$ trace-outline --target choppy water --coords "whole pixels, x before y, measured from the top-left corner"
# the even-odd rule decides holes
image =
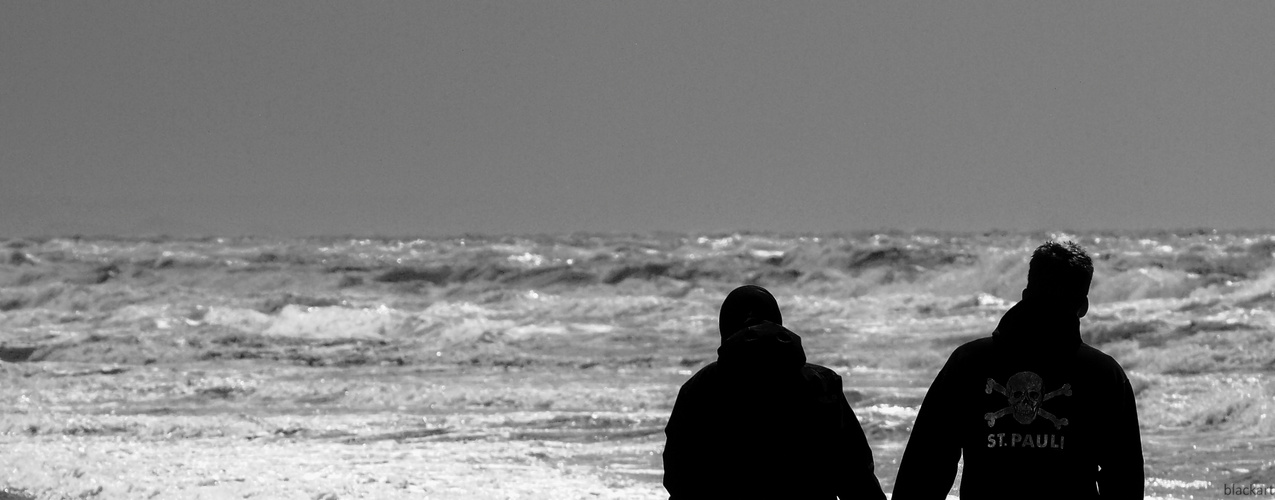
[[[1008,307],[1025,284],[1026,262],[1034,246],[1051,237],[1075,239],[1095,257],[1096,275],[1091,294],[1099,318],[1114,315],[1124,322],[1172,322],[1184,308],[1204,309],[1211,320],[1263,326],[1275,301],[1275,235],[1196,231],[1183,233],[1010,234],[925,234],[891,233],[831,235],[724,234],[585,235],[416,239],[264,239],[258,238],[9,240],[4,243],[6,265],[0,265],[0,325],[55,335],[84,325],[165,329],[212,324],[246,332],[278,336],[375,339],[381,336],[426,335],[458,341],[496,334],[510,336],[603,334],[631,329],[711,331],[719,294],[740,283],[759,283],[776,291],[793,322],[817,332],[882,327],[871,320],[889,321],[893,328],[923,327],[953,310]]]
[[[1149,447],[1177,458],[1160,461],[1161,481],[1239,478],[1216,464],[1208,476],[1181,476],[1194,464],[1189,446],[1207,442],[1217,454],[1248,443],[1230,464],[1237,470],[1268,470],[1251,448],[1275,429],[1275,233],[1215,231],[1160,232],[940,234],[936,233],[559,235],[516,237],[270,239],[266,238],[68,238],[0,240],[0,358],[50,361],[143,363],[242,358],[328,366],[462,364],[514,368],[541,366],[586,369],[595,366],[687,375],[714,356],[717,306],[728,290],[744,282],[765,285],[779,297],[787,325],[802,335],[810,359],[843,372],[851,399],[870,437],[887,449],[904,439],[930,378],[957,344],[987,334],[1025,286],[1029,253],[1045,239],[1073,239],[1088,249],[1096,263],[1091,312],[1082,325],[1085,339],[1116,358],[1127,368],[1138,392],[1140,416]],[[613,396],[626,405],[666,406],[676,389],[672,382],[642,395]],[[603,404],[566,390],[553,397],[585,410]],[[567,432],[554,428],[525,431],[536,436]]]

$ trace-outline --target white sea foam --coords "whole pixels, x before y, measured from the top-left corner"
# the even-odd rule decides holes
[[[408,336],[460,343],[480,338],[591,335],[638,331],[695,335],[714,333],[721,294],[742,282],[758,282],[776,292],[789,323],[801,333],[844,335],[891,335],[901,332],[966,332],[983,330],[1017,299],[1025,283],[1026,263],[1039,235],[953,235],[884,233],[855,235],[783,236],[767,234],[643,235],[586,235],[401,239],[273,239],[265,238],[12,240],[7,247],[21,254],[0,270],[0,324],[29,329],[80,329],[85,324],[167,331],[207,324],[255,334],[309,338],[368,338]],[[1197,233],[1058,234],[1079,239],[1097,257],[1089,325],[1117,328],[1125,321],[1199,330],[1201,321],[1238,332],[1275,329],[1275,236],[1261,233]]]

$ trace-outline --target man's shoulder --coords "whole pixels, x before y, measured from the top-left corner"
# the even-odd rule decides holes
[[[1082,343],[1077,347],[1075,360],[1078,364],[1089,369],[1105,371],[1117,374],[1122,378],[1126,377],[1124,370],[1113,357],[1087,344]],[[949,359],[949,363],[979,363],[991,356],[995,356],[995,342],[993,336],[987,336],[964,343],[953,352]]]
[[[1127,379],[1127,376],[1122,366],[1113,357],[1098,349],[1087,344],[1082,343],[1078,349],[1076,358],[1078,363],[1091,370],[1107,372],[1111,373],[1119,379]]]
[[[949,358],[949,362],[959,362],[968,361],[990,353],[994,348],[994,340],[992,336],[987,336],[966,342],[955,349]]]

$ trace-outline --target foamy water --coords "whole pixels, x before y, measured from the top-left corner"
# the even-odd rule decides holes
[[[259,334],[318,338],[429,335],[460,341],[489,331],[518,336],[549,334],[604,333],[627,324],[688,332],[711,330],[716,303],[725,289],[749,281],[775,289],[789,315],[806,328],[881,331],[900,325],[926,328],[939,316],[949,323],[976,312],[1006,310],[1025,283],[1026,261],[1034,245],[1050,236],[1075,238],[1095,256],[1096,276],[1091,294],[1097,319],[1179,322],[1188,308],[1192,319],[1267,327],[1275,282],[1271,253],[1275,248],[1271,234],[1187,233],[1183,234],[973,235],[889,234],[786,236],[758,234],[708,235],[485,237],[430,239],[274,239],[124,240],[90,239],[9,240],[7,265],[0,276],[0,322],[55,331],[71,312],[103,324],[149,325],[160,330],[193,322],[213,324]]]
[[[805,337],[809,355],[857,377],[854,370],[933,371],[960,341],[987,334],[1025,285],[1028,258],[1035,245],[1050,238],[1073,239],[1086,247],[1096,261],[1091,312],[1084,322],[1085,339],[1113,355],[1150,386],[1167,376],[1270,370],[1275,313],[1275,235],[1194,231],[1181,233],[923,234],[896,233],[811,235],[747,234],[689,235],[678,234],[390,239],[342,238],[282,239],[254,238],[153,239],[67,238],[7,240],[0,270],[0,342],[10,346],[76,345],[89,339],[127,337],[201,347],[204,339],[241,344],[411,341],[417,348],[439,354],[497,347],[508,354],[526,345],[588,345],[706,346],[709,356],[716,337],[716,311],[724,292],[742,283],[759,283],[776,293],[789,326]],[[1240,411],[1255,429],[1269,429],[1269,398],[1261,397],[1264,379],[1244,393],[1253,401]],[[1197,425],[1208,416],[1152,411],[1143,420],[1157,426]],[[865,412],[891,428],[901,424],[887,405]],[[92,348],[34,355],[70,360],[94,356]],[[875,351],[871,360],[857,353],[866,346],[893,344],[901,351]],[[1164,398],[1164,408],[1196,404]]]
[[[45,368],[4,366],[21,380],[114,372],[112,366],[241,358],[315,366],[485,366],[516,371],[455,386],[423,384],[412,392],[415,404],[370,382],[365,390],[347,378],[339,395],[321,395],[221,380],[183,387],[182,405],[201,405],[236,398],[247,412],[256,398],[299,407],[332,399],[350,410],[441,404],[505,422],[514,412],[543,409],[555,428],[531,434],[572,437],[596,421],[628,425],[640,413],[640,435],[657,431],[680,382],[715,356],[718,305],[728,290],[742,283],[759,283],[777,294],[787,325],[802,335],[808,357],[842,373],[853,408],[883,459],[898,459],[928,382],[957,344],[988,334],[1024,288],[1030,252],[1048,238],[1074,239],[1088,249],[1096,262],[1090,314],[1082,322],[1082,337],[1124,365],[1134,385],[1149,463],[1148,494],[1161,498],[1209,497],[1224,481],[1254,481],[1267,472],[1275,419],[1275,234],[1194,231],[1181,233],[931,234],[881,233],[815,235],[731,234],[572,235],[523,237],[265,239],[261,238],[146,239],[68,238],[0,240],[0,357],[65,362]],[[642,477],[658,473],[649,444],[621,468]],[[561,419],[563,411],[590,411],[588,425]],[[494,432],[481,418],[461,426],[478,435]],[[96,404],[93,390],[60,404]],[[898,464],[882,461],[879,473],[888,482]],[[619,373],[634,379],[628,387],[606,382]],[[616,413],[610,420],[592,417],[601,408]],[[539,366],[529,378],[516,370]],[[591,366],[606,366],[595,381]]]

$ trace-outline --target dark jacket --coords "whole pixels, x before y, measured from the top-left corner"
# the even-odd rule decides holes
[[[703,368],[682,386],[666,429],[667,444],[663,454],[665,471],[664,484],[673,500],[712,498],[755,498],[814,499],[885,498],[873,470],[872,454],[863,432],[842,391],[842,378],[830,369],[806,363],[799,336],[781,326],[767,321],[757,321],[726,339],[719,350],[719,360]]]
[[[1128,378],[1115,359],[1083,343],[1079,336],[1079,319],[1073,314],[1056,312],[1026,299],[1008,311],[991,337],[975,340],[956,349],[927,392],[904,453],[892,499],[943,499],[950,489],[957,470],[957,460],[965,455],[960,491],[962,499],[1005,498],[1143,498],[1143,461],[1135,400]]]

